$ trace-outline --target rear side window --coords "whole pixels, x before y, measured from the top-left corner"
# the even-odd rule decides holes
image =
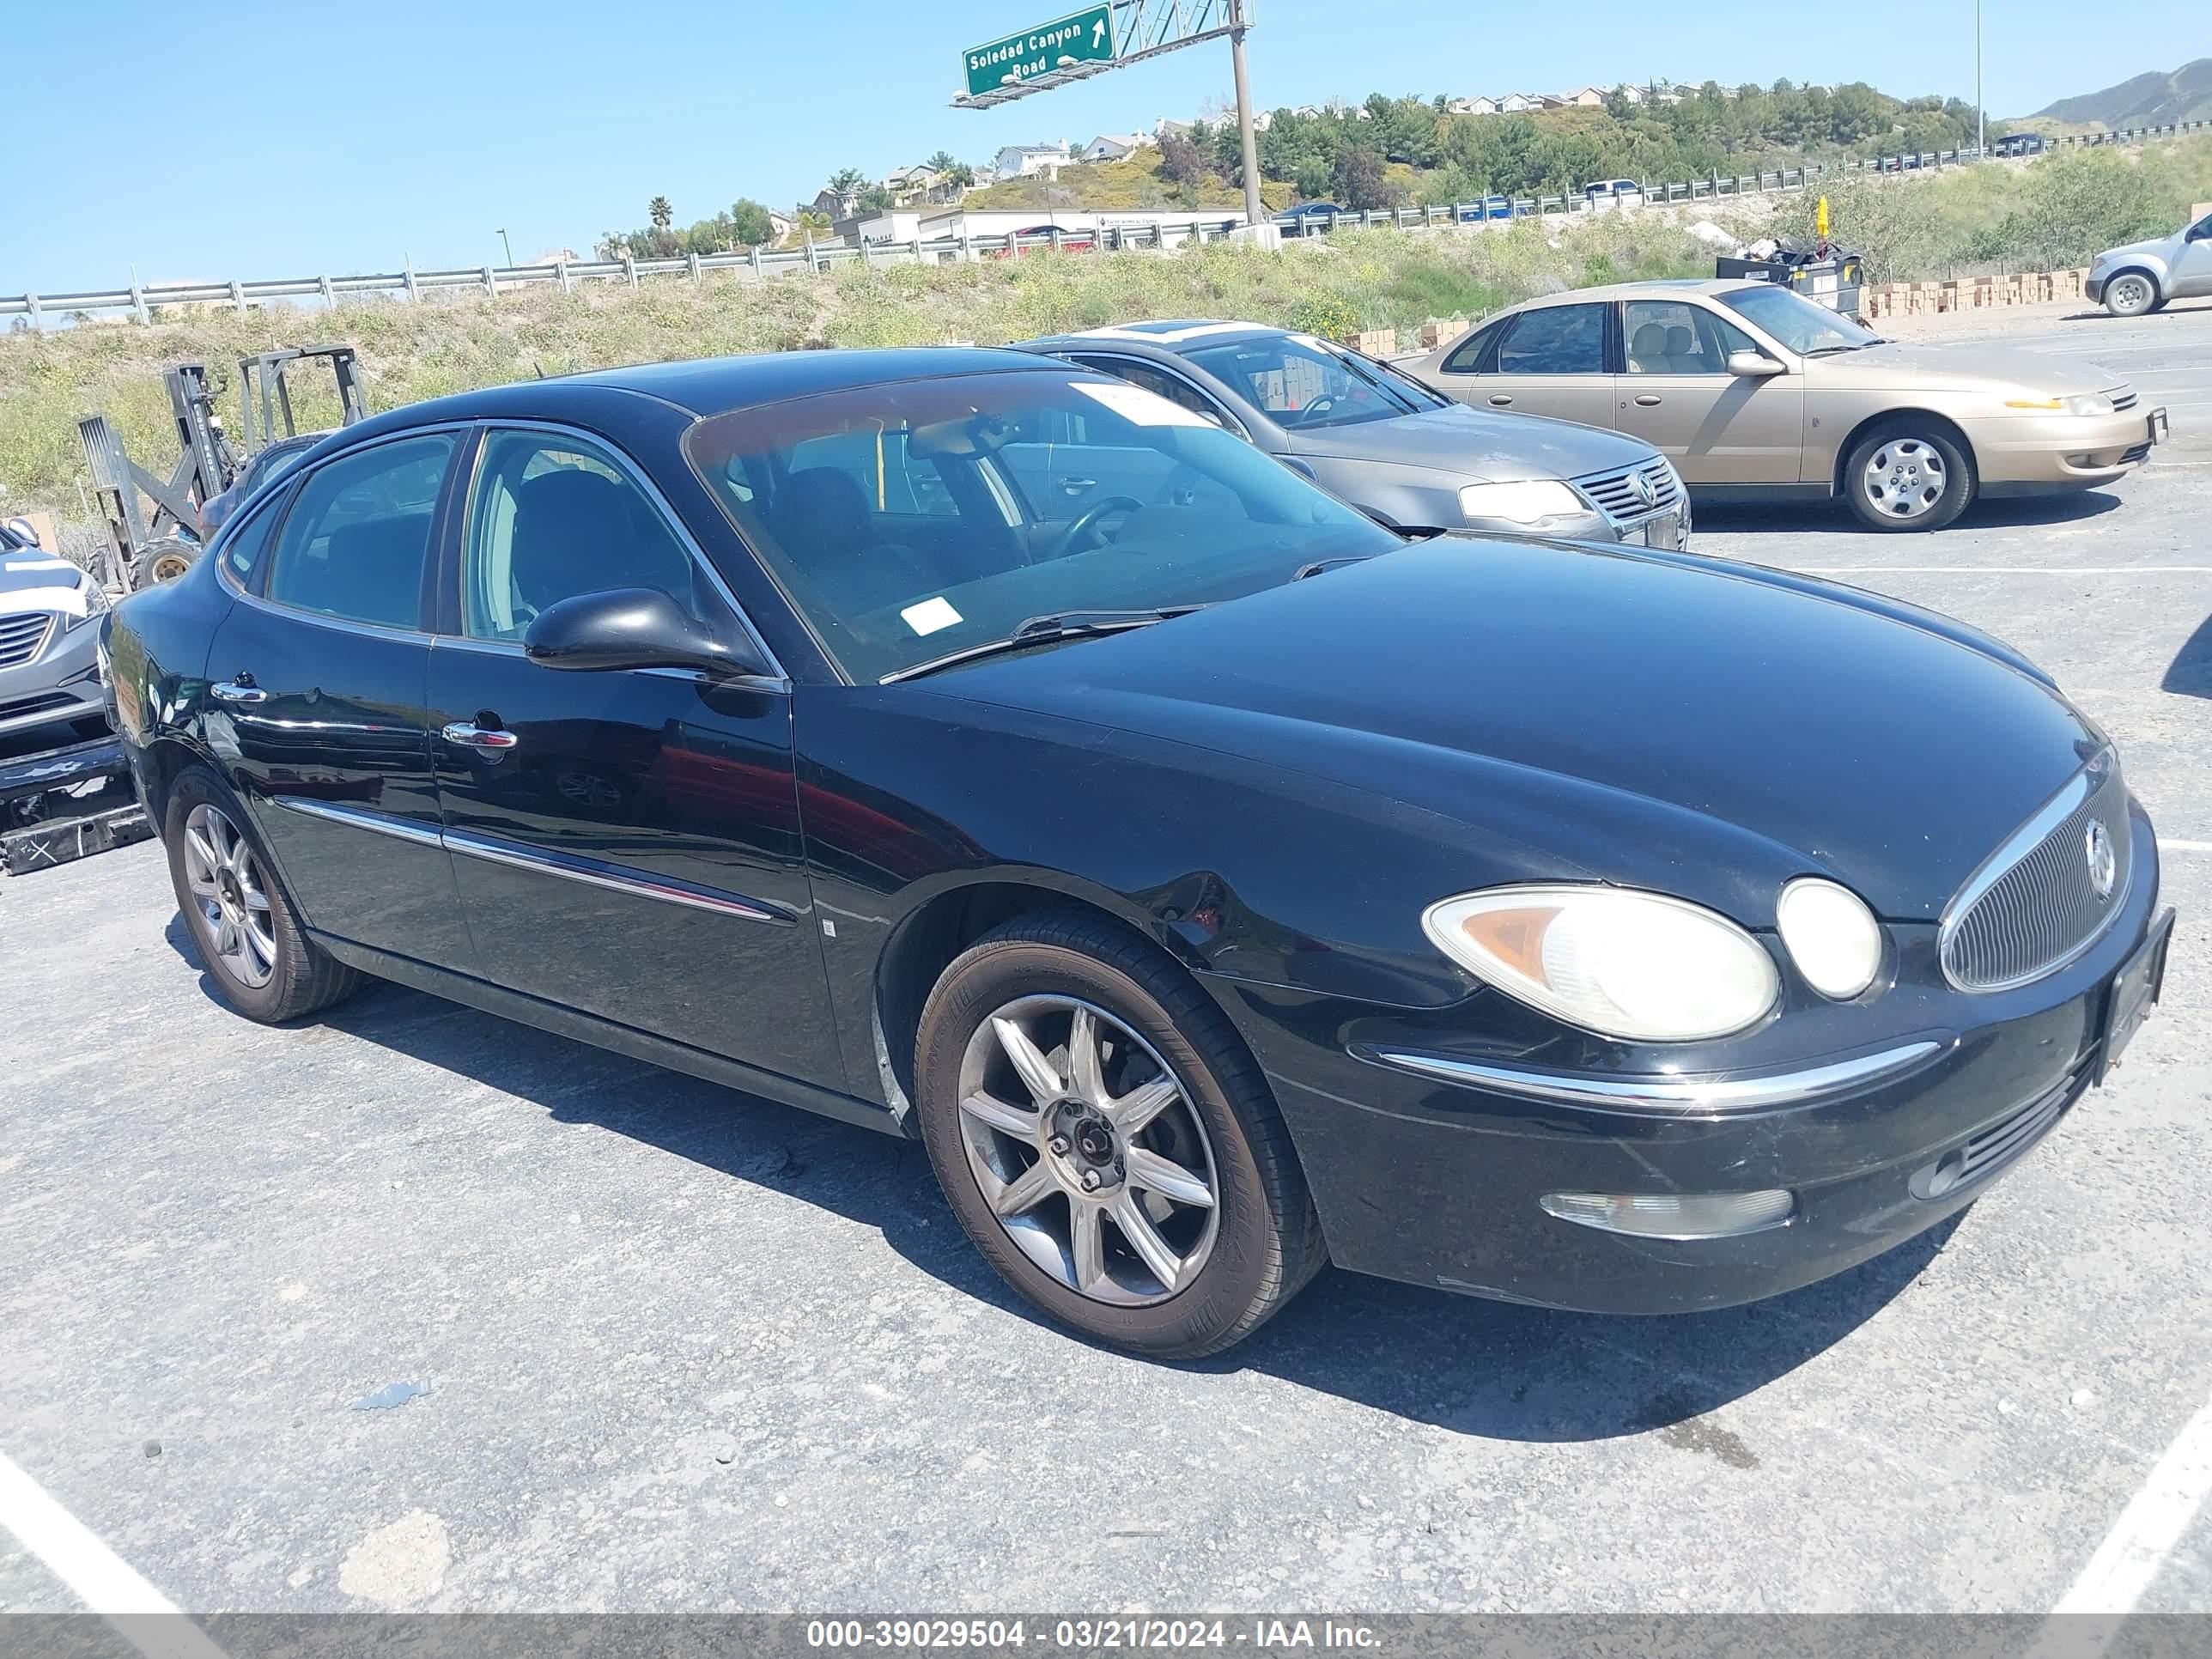
[[[439,433],[381,444],[328,462],[304,478],[272,552],[264,594],[274,602],[353,622],[410,629],[421,627],[421,597],[434,507],[457,441],[453,434]]]
[[[1483,352],[1498,333],[1498,325],[1493,324],[1473,333],[1445,358],[1440,367],[1443,372],[1456,374],[1476,374]]]
[[[1555,307],[1525,313],[1516,319],[1502,343],[1498,358],[1498,372],[1506,374],[1594,374],[1605,373],[1605,307],[1593,304]]]
[[[273,501],[264,504],[258,503],[225,541],[222,556],[225,566],[241,583],[247,580],[271,539],[272,533],[283,516],[280,506]]]

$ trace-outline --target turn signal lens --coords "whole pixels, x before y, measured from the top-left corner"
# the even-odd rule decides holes
[[[1668,896],[1613,888],[1566,885],[1528,885],[1491,890],[1443,901],[1425,912],[1423,927],[1437,948],[1488,985],[1570,1024],[1607,1036],[1640,1041],[1682,1042],[1726,1036],[1756,1023],[1776,1004],[1780,979],[1769,953],[1740,927],[1713,912]]]
[[[2007,399],[2004,406],[2010,409],[2045,411],[2058,411],[2065,407],[2063,400],[2057,398],[2034,399]]]
[[[1765,1189],[1735,1194],[1674,1195],[1645,1194],[1607,1194],[1565,1192],[1545,1194],[1539,1201],[1544,1210],[1556,1218],[1603,1231],[1645,1237],[1680,1240],[1735,1237],[1783,1224],[1795,1214],[1794,1195],[1786,1189]]]
[[[1873,914],[1857,896],[1837,884],[1818,878],[1802,878],[1784,887],[1778,903],[1778,930],[1795,964],[1814,989],[1831,1000],[1846,1000],[1859,995],[1871,986],[1881,969],[1883,952],[1881,929]]]

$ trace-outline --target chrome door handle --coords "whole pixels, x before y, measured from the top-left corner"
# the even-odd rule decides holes
[[[1059,487],[1066,493],[1071,495],[1076,495],[1095,488],[1097,481],[1092,478],[1064,477],[1058,480]]]
[[[214,683],[210,687],[210,695],[218,700],[232,704],[253,705],[266,702],[269,693],[245,681]]]
[[[453,722],[442,726],[441,735],[447,743],[475,749],[503,751],[517,747],[520,739],[516,734],[505,729],[484,728],[468,722]]]
[[[1637,395],[1633,401],[1637,405],[1647,407],[1658,406],[1662,402],[1662,398],[1655,394],[1647,393]]]
[[[1488,402],[1494,406],[1506,406],[1511,404],[1514,399],[1510,394],[1494,394],[1488,398]]]

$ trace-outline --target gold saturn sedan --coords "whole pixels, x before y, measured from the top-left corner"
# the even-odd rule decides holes
[[[1395,366],[1461,403],[1610,427],[1658,447],[1700,500],[1780,501],[1844,496],[1867,526],[1880,531],[1929,530],[1949,524],[1977,497],[2020,496],[2094,488],[2121,479],[2167,434],[2166,410],[2140,409],[2136,391],[2118,375],[2088,364],[1985,344],[1899,344],[1784,288],[1757,282],[1712,280],[1632,283],[1578,290],[1532,301],[1498,315],[1444,347]]]

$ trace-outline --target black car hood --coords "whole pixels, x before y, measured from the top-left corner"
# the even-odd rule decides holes
[[[1813,870],[1832,873],[1892,920],[1934,919],[1965,878],[2104,743],[2051,687],[1957,625],[1889,615],[1875,597],[1776,573],[1556,544],[1441,538],[1149,628],[948,671],[929,682],[937,692],[1154,736],[1351,784],[1517,847],[1527,871],[1651,885],[1726,907],[1753,926],[1769,921],[1778,881]]]

